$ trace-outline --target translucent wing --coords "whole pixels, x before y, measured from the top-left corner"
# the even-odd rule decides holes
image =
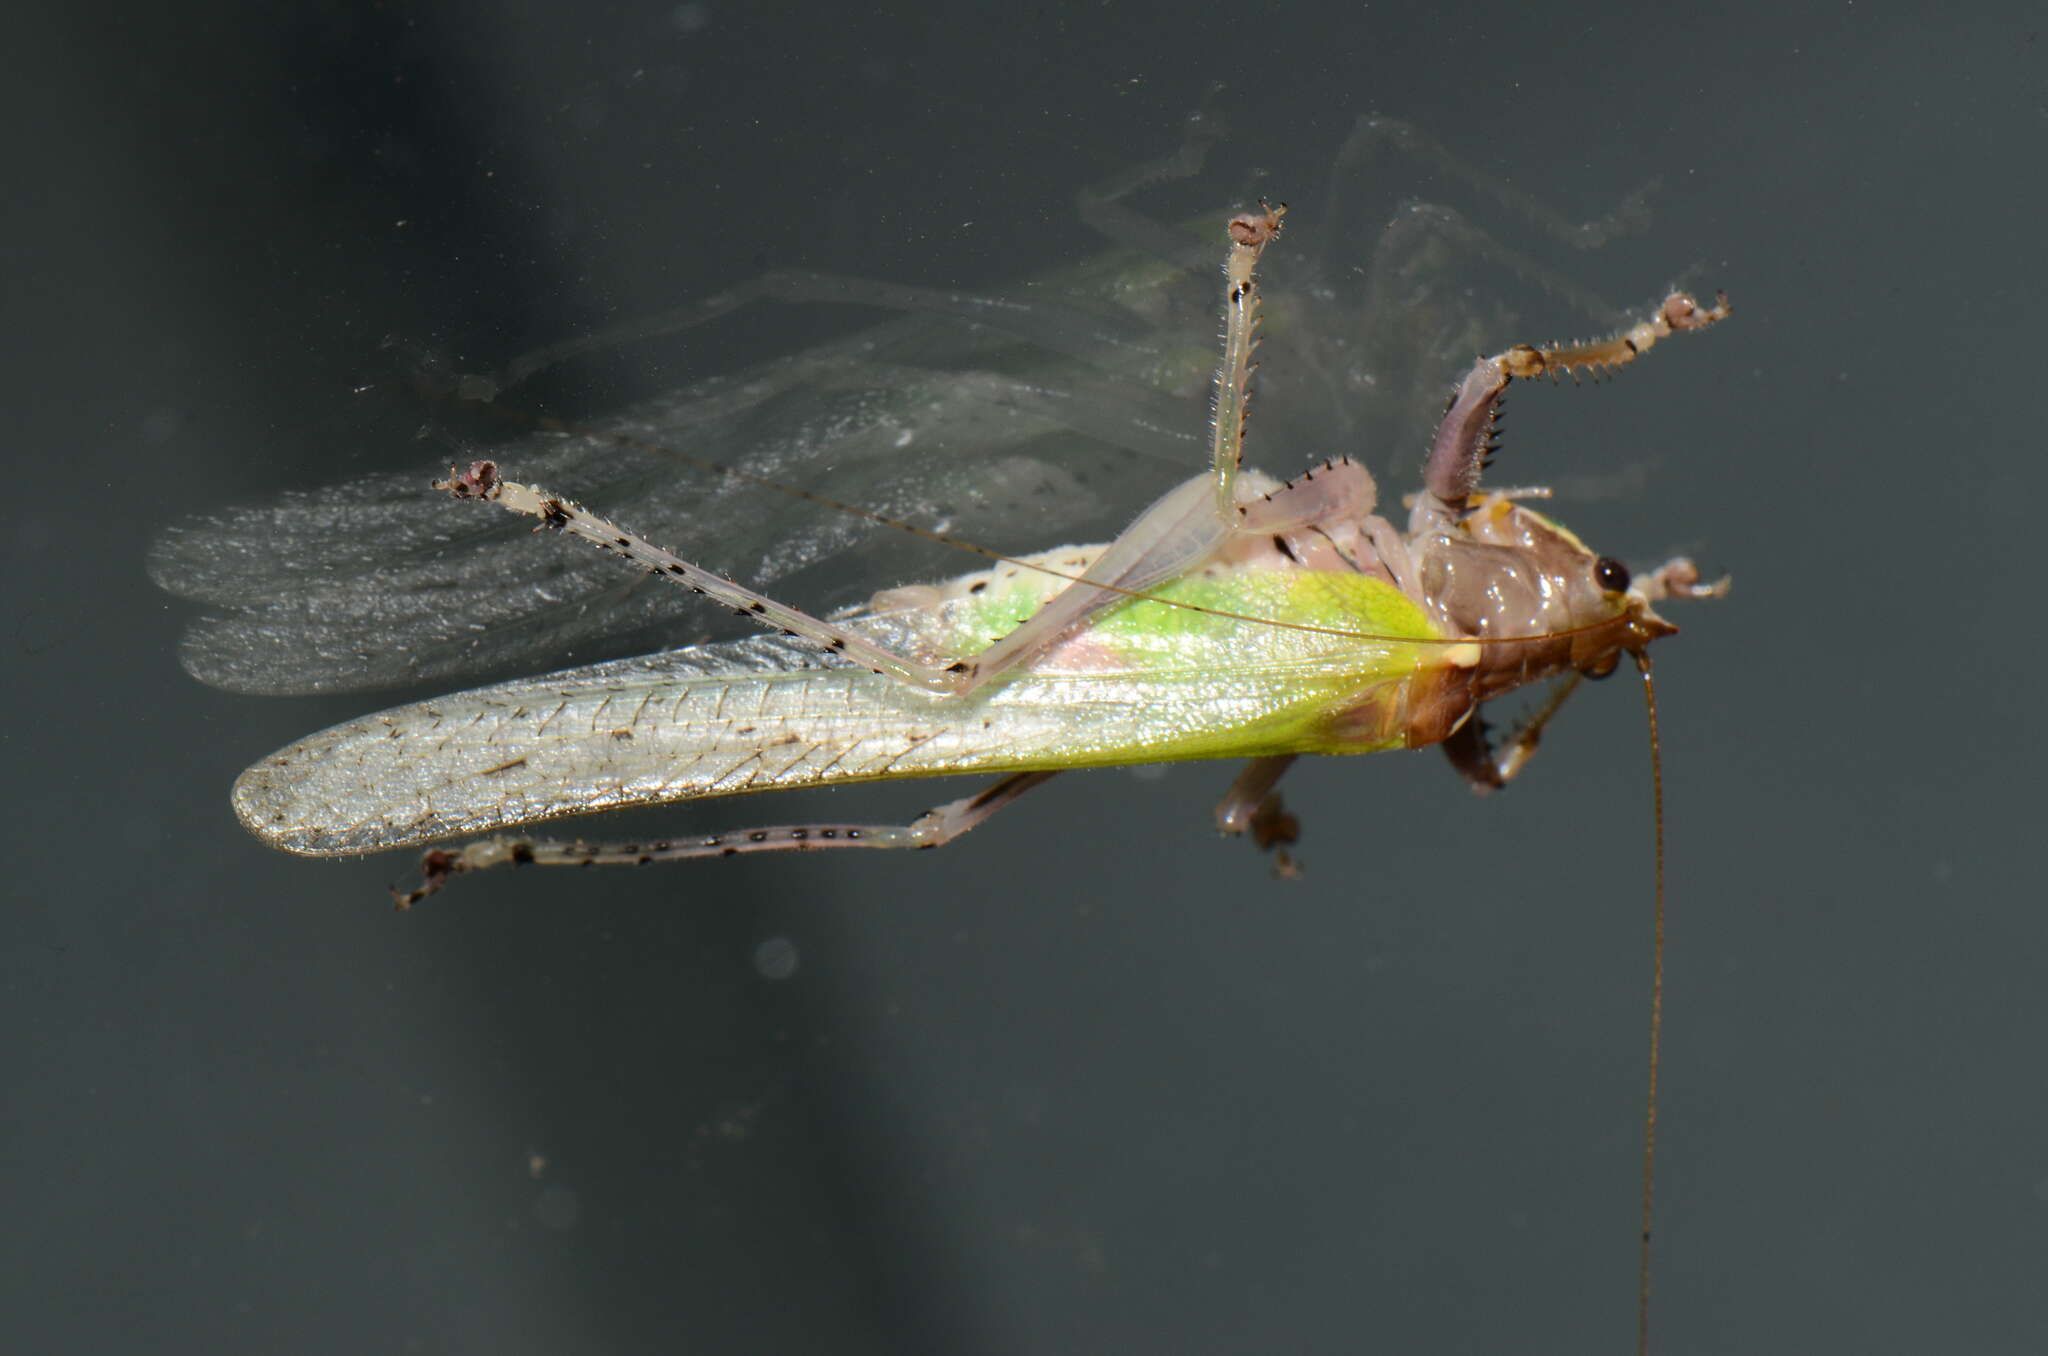
[[[1196,365],[1174,390],[1160,385],[1159,320],[1138,310],[1041,299],[999,304],[998,325],[967,316],[922,313],[802,354],[667,393],[572,434],[534,433],[490,450],[511,471],[597,507],[714,569],[757,584],[778,580],[829,560],[836,585],[805,600],[826,608],[903,579],[911,539],[868,518],[828,511],[686,461],[699,457],[1006,550],[1045,547],[1048,532],[1108,536],[1136,502],[1201,463],[1205,383]],[[165,531],[150,553],[155,582],[212,610],[187,632],[181,657],[195,677],[231,690],[272,694],[356,690],[552,663],[573,648],[619,651],[698,638],[705,618],[686,595],[632,576],[597,554],[537,541],[517,523],[464,510],[427,489],[445,458],[412,471],[372,476],[191,520]],[[1206,280],[1156,273],[1147,304],[1164,305],[1181,291],[1200,316],[1212,302]]]

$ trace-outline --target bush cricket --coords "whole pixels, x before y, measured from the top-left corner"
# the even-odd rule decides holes
[[[1231,218],[1223,363],[1217,379],[1210,468],[1164,494],[1111,544],[1057,549],[934,586],[891,589],[851,612],[819,619],[703,569],[567,499],[505,477],[494,462],[477,461],[436,488],[537,518],[779,633],[523,679],[382,712],[306,738],[250,768],[236,784],[233,805],[253,834],[289,852],[331,856],[419,846],[580,813],[763,790],[975,772],[1004,774],[995,785],[903,825],[787,825],[623,845],[503,837],[430,853],[414,903],[453,875],[502,864],[644,863],[767,851],[938,847],[1062,769],[1235,756],[1250,760],[1216,811],[1225,833],[1270,823],[1273,788],[1294,757],[1439,745],[1475,786],[1498,787],[1518,775],[1566,694],[1672,631],[1652,603],[1719,592],[1683,557],[1638,576],[1513,497],[1480,488],[1500,398],[1510,381],[1618,367],[1675,333],[1707,327],[1727,313],[1673,292],[1651,317],[1606,341],[1541,348],[1519,345],[1478,361],[1457,388],[1436,433],[1405,534],[1376,513],[1375,483],[1362,465],[1337,457],[1285,484],[1240,466],[1260,307],[1256,263],[1282,226],[1282,208]],[[1496,747],[1477,715],[1485,701],[1552,678],[1559,686],[1535,717]]]

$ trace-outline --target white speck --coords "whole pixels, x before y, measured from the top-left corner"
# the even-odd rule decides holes
[[[798,970],[799,954],[795,943],[786,937],[776,936],[762,941],[753,952],[753,965],[758,974],[769,980],[782,980],[790,977]]]
[[[910,446],[915,441],[915,433],[913,429],[906,427],[900,431],[894,443],[895,448],[902,448]]]

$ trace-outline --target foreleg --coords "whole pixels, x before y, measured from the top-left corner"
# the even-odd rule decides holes
[[[1668,296],[1654,316],[1613,337],[1599,341],[1538,347],[1519,345],[1477,362],[1457,389],[1436,431],[1424,476],[1428,492],[1446,512],[1461,513],[1477,488],[1491,443],[1500,398],[1511,380],[1565,374],[1596,373],[1634,361],[1661,339],[1674,333],[1702,329],[1724,318],[1730,312],[1725,294],[1718,295],[1715,307],[1703,308],[1682,291]]]

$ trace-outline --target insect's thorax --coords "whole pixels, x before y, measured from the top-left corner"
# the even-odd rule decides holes
[[[1409,544],[1417,588],[1431,612],[1450,633],[1505,643],[1483,646],[1473,672],[1473,699],[1479,702],[1524,684],[1572,670],[1598,675],[1610,671],[1621,653],[1672,631],[1629,586],[1626,578],[1603,577],[1603,560],[1571,531],[1547,517],[1499,495],[1488,495],[1462,515],[1449,514],[1425,493],[1412,511]]]
[[[1410,541],[1420,593],[1452,632],[1484,639],[1560,632],[1608,619],[1624,609],[1626,593],[1602,589],[1594,578],[1595,555],[1568,529],[1503,497],[1491,496],[1460,518],[1446,515],[1425,496],[1412,515]]]

